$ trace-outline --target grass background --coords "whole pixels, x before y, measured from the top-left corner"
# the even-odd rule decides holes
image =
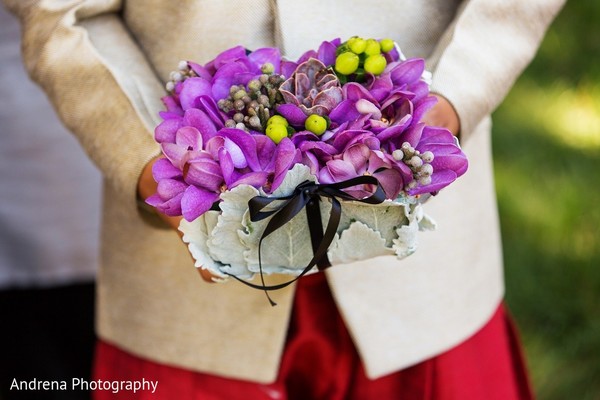
[[[495,171],[504,247],[507,287],[507,301],[519,325],[534,386],[540,400],[600,400],[600,16],[600,0],[571,0],[552,25],[535,59],[516,84],[507,98],[494,115],[494,137]]]

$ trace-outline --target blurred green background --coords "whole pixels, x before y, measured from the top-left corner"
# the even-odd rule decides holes
[[[534,386],[539,400],[600,400],[600,0],[571,0],[552,25],[534,61],[519,80],[500,108],[494,114],[494,137],[495,171],[504,245],[508,304],[519,325]]]

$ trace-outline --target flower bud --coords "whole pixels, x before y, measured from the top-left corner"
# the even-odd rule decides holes
[[[178,64],[178,69],[181,71],[187,71],[189,68],[187,61],[183,60],[181,60]]]
[[[260,90],[262,86],[261,82],[257,79],[251,79],[253,80],[249,81],[247,86],[249,91],[258,91]]]
[[[409,164],[416,168],[420,167],[423,165],[423,161],[420,157],[416,156],[414,156],[410,159]]]
[[[423,164],[419,172],[422,176],[431,176],[433,173],[433,168],[431,164]]]
[[[274,67],[272,63],[266,63],[261,66],[261,71],[263,74],[267,74],[269,75],[273,73],[274,71]]]
[[[430,151],[426,151],[422,153],[421,157],[423,161],[427,163],[431,163],[434,159],[434,154]]]
[[[423,185],[427,185],[431,184],[432,180],[430,176],[424,176],[419,179],[419,184]]]
[[[396,161],[400,161],[404,158],[404,154],[401,149],[397,149],[392,152],[392,156]]]

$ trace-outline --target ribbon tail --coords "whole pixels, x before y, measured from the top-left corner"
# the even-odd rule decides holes
[[[321,218],[320,205],[320,199],[313,199],[306,204],[306,212],[308,224],[313,252],[313,254],[316,254],[319,246],[322,242],[324,237],[323,230],[323,226]],[[326,253],[321,258],[317,260],[317,265],[320,271],[331,266]]]

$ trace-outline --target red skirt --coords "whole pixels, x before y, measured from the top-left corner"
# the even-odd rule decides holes
[[[260,399],[337,400],[348,399],[417,400],[525,400],[533,398],[526,372],[519,342],[515,328],[503,305],[499,307],[489,322],[476,334],[455,348],[426,361],[376,380],[370,380],[366,377],[357,352],[335,306],[323,274],[315,274],[301,279],[298,284],[289,333],[277,381],[267,385],[219,377],[159,364],[139,358],[102,341],[97,343],[94,379],[105,381],[159,381],[154,394],[149,388],[135,392],[123,390],[115,394],[110,390],[96,390],[93,397],[98,400],[111,399],[256,400]]]

